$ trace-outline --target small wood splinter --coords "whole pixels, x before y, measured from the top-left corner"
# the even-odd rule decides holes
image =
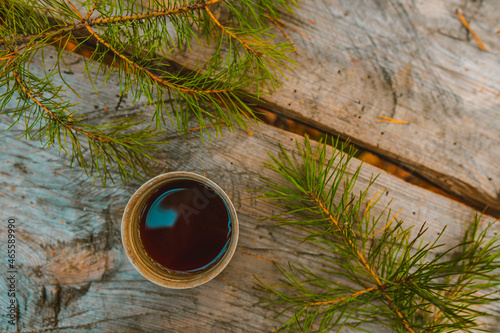
[[[407,121],[397,120],[389,117],[383,116],[377,116],[382,119],[378,119],[377,122],[393,123],[398,124],[408,124],[408,122]]]
[[[458,8],[456,12],[458,17],[466,29],[468,30],[475,40],[478,46],[481,51],[486,52],[486,47],[484,43],[474,30],[470,27],[468,23],[465,19],[461,12]]]

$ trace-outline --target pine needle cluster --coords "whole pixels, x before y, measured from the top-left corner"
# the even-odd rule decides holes
[[[201,134],[209,127],[219,128],[221,124],[231,129],[234,125],[245,126],[246,120],[255,118],[247,102],[279,86],[280,70],[292,63],[286,54],[294,48],[288,43],[274,44],[271,23],[278,19],[280,10],[291,10],[295,0],[241,0],[236,2],[221,0],[137,0],[5,0],[0,3],[0,112],[10,114],[14,123],[24,123],[26,127],[25,137],[41,141],[44,146],[56,146],[67,154],[89,175],[94,175],[104,183],[111,175],[111,169],[118,169],[121,179],[140,178],[147,170],[152,151],[157,148],[158,137],[169,121],[182,132],[188,131],[188,122],[194,118],[198,123]],[[92,53],[86,61],[85,69],[92,85],[98,75],[106,82],[114,72],[119,76],[120,94],[132,98],[133,102],[146,99],[146,103],[155,106],[150,127],[146,128],[136,119],[123,119],[98,125],[85,124],[85,115],[77,114],[72,103],[68,101],[66,91],[75,91],[63,77],[61,67],[63,53],[70,43],[75,51],[84,46],[92,46]],[[216,45],[208,59],[184,69],[177,69],[164,59],[175,58],[179,49],[190,49],[194,42],[205,47]],[[54,45],[59,53],[54,67],[43,69],[43,75],[36,76],[29,65],[34,56],[43,58],[43,49]],[[5,110],[7,103],[17,98],[19,103],[14,110]],[[220,12],[227,13],[222,19],[217,17]]]
[[[425,242],[423,236],[427,229],[424,224],[418,231],[406,227],[387,206],[381,214],[373,214],[373,208],[379,200],[377,196],[367,201],[368,188],[356,195],[353,190],[361,168],[349,174],[349,161],[353,153],[346,145],[337,143],[330,154],[325,143],[315,150],[306,137],[304,145],[297,143],[300,153],[298,157],[291,156],[284,151],[278,156],[271,156],[266,167],[282,176],[286,181],[286,185],[264,178],[266,189],[261,197],[283,208],[285,213],[271,217],[279,225],[295,226],[308,233],[304,240],[321,248],[321,257],[328,268],[320,272],[315,272],[302,265],[290,264],[288,268],[277,265],[285,283],[281,285],[269,285],[258,279],[259,285],[268,296],[263,297],[263,305],[277,307],[281,311],[277,316],[288,316],[279,329],[284,331],[319,332],[342,331],[346,326],[364,331],[363,323],[381,324],[399,332],[423,332],[488,331],[476,321],[481,316],[487,316],[485,305],[498,301],[499,271],[500,267],[499,236],[488,234],[491,225],[483,226],[479,216],[472,222],[459,245],[447,248],[437,240],[433,242]]]

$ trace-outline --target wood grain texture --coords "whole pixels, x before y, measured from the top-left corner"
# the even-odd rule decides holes
[[[466,1],[450,0],[428,1],[393,0],[383,1],[322,0],[318,1],[301,1],[294,15],[284,13],[283,22],[301,31],[302,35],[283,25],[298,50],[298,54],[291,55],[298,65],[294,72],[284,71],[288,79],[276,93],[264,97],[263,107],[323,130],[350,138],[355,143],[409,168],[451,193],[482,209],[487,206],[500,215],[500,95],[500,36],[494,32],[500,28],[500,1]],[[202,47],[172,55],[172,60],[188,67],[212,53]],[[487,52],[481,52],[455,14],[458,7],[487,46]],[[407,125],[378,123],[378,115],[408,121]]]
[[[121,215],[128,200],[140,183],[104,187],[96,185],[77,169],[68,169],[68,158],[53,149],[41,149],[39,143],[16,140],[22,133],[22,128],[16,127],[0,136],[0,206],[4,225],[8,217],[14,217],[18,226],[17,243],[19,326],[13,329],[2,317],[0,330],[5,332],[194,332],[270,332],[282,322],[275,317],[279,309],[265,309],[256,304],[262,295],[255,287],[254,274],[267,283],[278,283],[279,275],[272,261],[285,265],[290,261],[304,264],[315,272],[325,267],[317,248],[302,244],[295,237],[303,235],[300,231],[284,227],[276,228],[269,222],[257,223],[261,219],[278,212],[277,208],[257,199],[255,193],[249,191],[261,189],[260,175],[283,181],[262,167],[268,153],[277,154],[280,143],[289,153],[297,152],[295,141],[301,137],[264,125],[251,127],[252,135],[240,130],[201,144],[198,133],[192,132],[187,136],[180,136],[170,127],[164,139],[171,141],[157,153],[158,162],[153,165],[155,174],[172,171],[184,170],[206,175],[220,185],[232,199],[240,219],[240,241],[236,254],[224,272],[206,285],[190,290],[168,290],[148,282],[135,270],[126,257],[121,244],[120,227]],[[444,225],[450,226],[441,240],[450,245],[458,242],[475,213],[471,208],[407,183],[366,164],[360,174],[358,189],[364,188],[374,174],[382,173],[368,195],[373,195],[380,189],[386,189],[375,211],[379,211],[393,198],[393,210],[405,209],[397,216],[405,220],[405,225],[420,227],[425,220],[430,228],[426,239],[433,241]],[[82,72],[83,62],[76,55],[65,59],[71,70],[64,74],[84,99],[79,108],[89,116],[89,121],[101,121],[143,112],[148,118],[153,110],[139,102],[131,106],[125,97],[117,111],[112,111],[119,99],[116,77],[112,76],[104,90],[97,96]],[[4,280],[0,285],[0,308],[7,307],[6,284]],[[4,131],[9,126],[9,118],[1,116],[0,130]],[[6,228],[2,228],[1,253],[5,253]],[[54,52],[46,49],[46,65],[48,70]],[[31,68],[41,70],[40,60],[34,60]],[[386,328],[374,327],[373,332],[386,332]],[[6,276],[6,266],[1,264],[0,273]],[[499,308],[489,308],[490,312],[500,315]],[[352,171],[361,163],[354,159]],[[78,101],[72,94],[71,100]]]

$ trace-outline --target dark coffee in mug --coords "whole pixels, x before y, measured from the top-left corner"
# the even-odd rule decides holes
[[[198,273],[208,270],[219,262],[227,250],[232,237],[231,220],[228,209],[223,199],[210,187],[195,180],[185,179],[178,179],[167,183],[155,190],[146,202],[140,217],[140,239],[143,247],[148,256],[161,267],[172,273],[181,274],[191,274]]]

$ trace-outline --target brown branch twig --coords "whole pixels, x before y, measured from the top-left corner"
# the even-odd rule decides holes
[[[320,305],[321,306],[327,304],[332,304],[344,301],[345,300],[350,298],[354,298],[363,294],[376,290],[380,290],[382,288],[379,286],[376,286],[359,291],[358,291],[350,295],[339,298],[338,299],[323,301],[312,302],[307,305],[310,306],[316,306]]]
[[[378,119],[377,122],[393,123],[396,124],[408,124],[408,121],[398,120],[395,119],[390,117],[384,116],[379,116],[377,117],[381,119]]]
[[[363,217],[365,217],[372,206],[372,204],[378,196],[383,190],[384,189],[380,189],[372,198],[367,205],[363,214]]]
[[[203,126],[194,127],[192,128],[188,128],[187,131],[192,131],[196,130],[205,129],[211,127],[224,126],[227,124],[223,123],[219,123],[221,124],[211,124]]]
[[[106,18],[97,18],[90,21],[88,25],[103,25],[111,23],[115,23],[148,19],[155,17],[159,17],[166,16],[174,14],[179,14],[204,8],[209,5],[224,1],[226,0],[210,0],[206,1],[202,1],[192,4],[178,7],[168,10],[162,11],[158,11],[150,12],[142,14],[127,16],[118,16]]]
[[[183,92],[192,95],[198,93],[215,94],[228,92],[228,90],[198,90],[180,87],[163,79],[159,76],[154,74],[145,68],[141,66],[122,53],[117,50],[107,42],[97,33],[93,30],[89,22],[84,20],[80,13],[75,9],[77,8],[72,7],[82,19],[83,21],[82,23],[88,32],[97,40],[104,45],[127,64],[133,68],[142,72],[143,72],[156,82],[160,84],[169,88]],[[92,10],[88,12],[92,12],[95,7],[95,5]],[[87,14],[88,17],[91,16]]]
[[[297,55],[298,53],[298,51],[295,46],[292,42],[289,36],[286,32],[277,21],[278,20],[273,19],[271,16],[266,14],[266,15],[276,26],[282,33],[285,37],[290,43],[290,44],[294,50]]]
[[[176,85],[170,82],[166,81],[159,76],[154,74],[145,68],[141,66],[122,53],[117,50],[107,42],[88,25],[86,25],[86,28],[92,36],[109,49],[120,58],[127,64],[139,71],[143,72],[156,82],[171,89],[183,92],[187,94],[193,95],[197,93],[203,94],[216,94],[229,92],[229,90],[200,90],[185,88]]]
[[[381,232],[382,232],[390,226],[397,216],[402,210],[402,207],[396,214],[395,213],[389,223],[386,224],[383,228],[367,237],[368,240],[375,236]]]
[[[310,40],[311,38],[310,36],[300,30],[285,22],[278,19],[276,21],[281,24],[289,28],[297,33]]]
[[[91,8],[87,14],[85,18],[85,21],[88,21],[91,15],[92,15],[96,8],[98,4],[98,1],[96,1]]]
[[[0,57],[0,60],[11,59],[17,57],[16,53],[17,54],[20,51],[25,48],[33,47],[41,43],[39,41],[38,43],[25,45],[20,47],[19,48],[12,51],[6,55],[2,57]]]
[[[208,8],[209,7],[205,7],[205,9],[209,16],[212,20],[221,30],[232,38],[238,41],[243,47],[247,49],[251,52],[258,56],[261,56],[261,53],[260,53],[251,47],[244,41],[240,38],[234,34],[225,27],[216,19],[212,13]]]
[[[457,15],[461,22],[464,26],[470,33],[472,35],[481,51],[485,52],[487,51],[486,47],[484,43],[474,30],[470,27],[468,23],[464,17],[461,13],[460,9],[457,9]]]
[[[349,239],[345,233],[340,227],[339,223],[333,216],[329,210],[325,207],[320,198],[316,197],[314,194],[310,193],[310,197],[314,200],[331,222],[342,234],[342,235],[349,245],[353,251],[356,251],[358,257],[364,267],[370,275],[375,281],[377,285],[381,290],[383,296],[387,299],[388,303],[392,310],[396,312],[397,316],[402,320],[404,326],[409,333],[415,333],[406,320],[403,315],[396,306],[393,301],[389,294],[384,291],[384,285],[379,278],[377,273],[368,263],[361,252],[357,248],[350,238]]]
[[[403,278],[396,281],[392,283],[389,283],[389,282],[379,286],[379,285],[373,287],[367,288],[369,287],[365,287],[365,289],[358,291],[346,296],[341,297],[336,299],[323,301],[309,302],[308,306],[321,306],[327,304],[332,304],[344,301],[348,299],[357,297],[366,293],[367,293],[378,290],[383,291],[387,288],[392,284],[404,283],[410,281],[411,281],[411,277],[406,277],[408,278]]]
[[[15,57],[13,56],[12,58],[11,56],[5,64],[1,73],[0,72],[0,77],[2,77],[5,72],[8,71],[8,68],[10,64],[14,61]]]
[[[70,0],[66,0],[66,1],[68,4],[78,16],[82,19],[83,19],[82,15],[80,13],[74,6],[71,2]]]
[[[83,130],[76,127],[72,126],[58,117],[51,111],[46,107],[31,93],[22,80],[16,70],[11,70],[17,82],[20,86],[24,93],[37,105],[52,119],[68,129],[69,130],[84,135],[88,138],[98,141],[106,142],[111,143],[116,143],[111,140]]]

